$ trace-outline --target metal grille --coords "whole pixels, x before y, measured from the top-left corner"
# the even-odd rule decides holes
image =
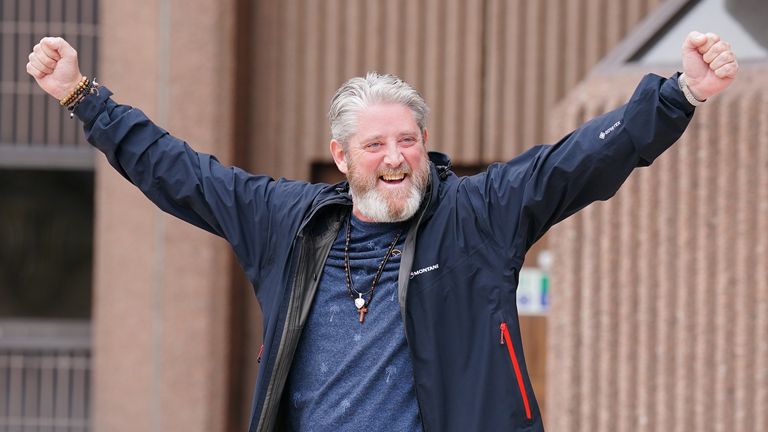
[[[88,431],[90,427],[90,387],[91,367],[90,344],[90,325],[85,323],[0,322],[0,431],[16,432],[29,431]]]
[[[84,140],[82,130],[75,121],[69,120],[67,112],[59,107],[55,100],[42,92],[25,70],[28,55],[32,47],[45,35],[62,36],[73,44],[78,51],[81,70],[87,73],[96,73],[98,0],[10,0],[0,0],[0,166],[77,169],[92,169],[93,151]]]

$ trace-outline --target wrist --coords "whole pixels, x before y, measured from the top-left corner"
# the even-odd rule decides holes
[[[83,89],[84,89],[88,82],[88,78],[81,75],[80,77],[74,84],[68,85],[65,87],[68,91],[59,99],[60,106],[66,106],[70,104]]]
[[[695,106],[699,106],[705,102],[706,102],[706,98],[701,98],[692,90],[688,84],[687,77],[685,73],[681,73],[678,78],[678,85],[686,99],[691,105]]]
[[[74,79],[61,87],[61,91],[56,98],[60,101],[64,99],[69,95],[77,91],[78,86],[83,80],[87,79],[83,74],[78,73]]]
[[[65,97],[59,101],[60,105],[70,111],[70,117],[73,117],[74,110],[90,95],[94,94],[98,95],[98,90],[100,86],[96,81],[95,78],[90,80],[84,75],[77,84],[74,90],[72,91]]]

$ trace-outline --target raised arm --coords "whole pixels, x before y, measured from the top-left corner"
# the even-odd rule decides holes
[[[499,246],[519,257],[553,225],[596,200],[604,200],[613,196],[635,167],[649,165],[681,136],[693,115],[695,106],[726,88],[732,81],[739,68],[730,46],[714,34],[691,32],[682,46],[683,73],[670,79],[649,75],[643,79],[628,102],[620,108],[592,119],[554,145],[538,146],[507,163],[492,165],[485,173],[470,179],[465,185],[469,196],[483,196],[488,206],[482,210],[491,222],[488,227],[499,241]]]
[[[58,100],[71,99],[70,106],[84,125],[86,137],[91,144],[105,154],[110,164],[121,174],[134,184],[161,209],[201,228],[223,237],[231,243],[251,280],[257,279],[256,274],[268,257],[267,251],[271,225],[280,224],[290,232],[290,224],[298,225],[297,219],[319,188],[303,182],[275,180],[267,176],[256,176],[234,167],[224,166],[213,156],[195,151],[188,145],[156,125],[141,111],[130,106],[118,104],[109,97],[113,94],[104,86],[86,96],[70,98],[85,80],[78,67],[77,54],[74,48],[61,38],[43,38],[30,54],[27,69],[43,90]]]

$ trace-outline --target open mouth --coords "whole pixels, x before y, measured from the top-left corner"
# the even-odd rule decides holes
[[[406,177],[406,173],[401,173],[399,174],[391,174],[383,175],[378,178],[386,184],[395,185],[402,183]]]

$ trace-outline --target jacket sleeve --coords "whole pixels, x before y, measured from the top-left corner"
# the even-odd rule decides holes
[[[162,210],[194,225],[224,238],[231,243],[251,281],[257,280],[257,274],[268,259],[268,241],[275,224],[285,220],[285,212],[302,208],[301,203],[309,200],[309,185],[305,183],[252,175],[237,168],[224,166],[213,156],[195,151],[188,145],[151,122],[143,112],[130,106],[117,104],[109,97],[113,94],[105,87],[101,87],[98,94],[89,96],[77,108],[75,113],[84,124],[85,136],[92,145],[105,154],[108,161],[119,173],[135,185]]]
[[[467,185],[483,196],[486,208],[482,210],[489,224],[487,228],[501,247],[520,258],[552,226],[596,200],[605,200],[613,196],[634,168],[649,165],[681,136],[693,115],[693,107],[685,99],[677,84],[677,75],[667,79],[647,74],[639,84],[630,100],[619,108],[591,120],[553,145],[542,145],[533,148],[507,163],[491,165],[487,172],[473,178]]]

